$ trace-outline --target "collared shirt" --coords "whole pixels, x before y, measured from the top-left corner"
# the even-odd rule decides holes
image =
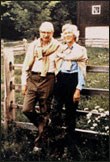
[[[29,76],[28,75],[29,65],[32,63],[31,71],[36,72],[41,72],[42,68],[43,68],[42,65],[42,61],[43,61],[41,57],[40,59],[36,56],[35,51],[35,49],[38,44],[38,40],[34,40],[36,41],[31,42],[27,50],[25,59],[24,59],[22,71],[21,82],[22,85],[26,85],[27,84],[27,80]],[[57,50],[50,55],[48,56],[49,66],[47,73],[48,72],[55,73],[55,59],[57,55],[56,55],[59,50],[59,47]],[[35,58],[34,61],[34,63],[31,62],[33,62],[33,58]],[[55,43],[57,43],[56,41]]]
[[[78,72],[78,84],[76,88],[82,90],[83,86],[85,85],[85,81],[84,76],[80,68],[79,67],[77,62],[75,61],[71,61],[72,63],[69,71],[67,68],[67,62],[68,61],[64,60],[61,65],[60,67],[60,71],[66,73],[73,73]],[[70,47],[71,51],[71,54],[73,52],[74,48],[74,47],[76,44],[75,42],[71,48]]]
[[[54,53],[49,56],[48,55],[49,61],[49,67],[48,72],[53,72],[54,74],[55,70],[55,64],[56,52],[54,52]],[[31,70],[31,71],[36,72],[41,72],[42,68],[42,59],[37,59],[36,57],[36,59]]]

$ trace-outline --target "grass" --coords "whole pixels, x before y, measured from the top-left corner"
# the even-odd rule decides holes
[[[64,142],[63,144],[60,138],[59,141],[52,141],[54,132],[58,132],[57,131],[54,127],[53,130],[48,131],[47,136],[49,132],[52,137],[50,138],[50,142],[48,139],[48,144],[44,147],[45,149],[42,154],[37,154],[33,152],[34,138],[35,140],[36,133],[29,130],[23,130],[20,128],[12,126],[12,131],[11,128],[7,136],[5,135],[5,131],[3,128],[2,130],[1,155],[1,159],[7,161],[59,161],[59,160],[71,162],[71,158],[70,154],[66,150],[65,155],[59,155],[60,150],[56,150],[59,148],[63,148]],[[98,118],[94,118],[91,114],[89,120],[87,116],[83,117],[77,118],[77,128],[86,129],[88,129],[100,131],[106,131],[108,128],[108,116],[103,117],[105,116],[104,115],[105,110],[107,112],[109,108],[109,98],[110,97],[101,95],[99,96],[81,96],[81,99],[79,105],[79,109],[85,110],[83,109],[85,109],[91,112],[91,111],[95,110],[99,111],[100,109],[102,112],[102,116],[99,116],[97,121],[95,120]],[[78,136],[77,145],[77,150],[79,150],[75,155],[75,157],[73,157],[73,160],[82,161],[95,161],[103,161],[108,161],[108,139],[106,138],[100,137],[100,139],[95,140],[84,138],[83,140],[82,136]],[[87,48],[89,60],[88,61],[88,65],[108,65],[108,57],[109,59],[108,49],[94,48]],[[109,87],[109,83],[108,74],[102,73],[103,74],[93,73],[87,73],[86,87],[99,88],[107,88]],[[16,112],[16,120],[24,122],[23,121],[27,122],[29,120],[22,114],[21,109],[17,109]],[[15,102],[22,105],[23,104],[23,100],[24,98],[20,92],[15,92]],[[15,83],[20,85],[21,81],[21,70],[15,70]],[[19,55],[21,56],[15,56],[15,63],[18,64],[16,63],[22,64],[24,59],[24,55]],[[2,84],[4,82],[3,73],[3,67],[2,65],[1,72],[1,80]],[[2,89],[1,94],[1,100],[3,101],[4,96],[4,92]],[[1,63],[3,66],[3,57]],[[95,126],[97,123],[97,127]],[[2,111],[3,113],[3,108]]]
[[[88,65],[103,65],[107,66],[109,63],[109,50],[106,48],[105,48],[87,47],[88,58]],[[109,87],[109,74],[107,73],[87,73],[86,83],[85,87],[94,88],[101,88],[108,89]],[[108,109],[108,97],[102,96],[97,96],[95,97],[88,97],[91,98],[87,100],[83,99],[84,98],[83,96],[81,100],[80,102],[82,106],[79,108],[84,109],[86,107],[88,107],[90,111],[92,109],[97,105],[98,105],[106,110]],[[17,84],[21,84],[21,70],[15,70],[15,83]],[[23,95],[22,97],[21,93],[16,92],[15,95],[15,100],[17,104],[22,104],[23,102]],[[16,55],[15,58],[15,64],[22,64],[25,56],[25,54],[23,55]],[[2,67],[1,65],[1,83],[5,82],[4,81],[3,74],[3,57],[1,60]],[[3,100],[4,96],[3,90],[2,89],[1,100]]]
[[[70,162],[75,161],[108,161],[109,159],[109,140],[106,136],[106,138],[100,137],[96,137],[96,139],[86,139],[78,134],[76,137],[76,145],[75,145],[77,149],[75,149],[74,154],[70,154],[70,151],[66,149],[64,141],[57,137],[57,141],[55,141],[53,137],[53,132],[56,130],[47,130],[50,134],[47,133],[45,138],[47,139],[47,141],[45,140],[45,144],[43,143],[43,148],[41,152],[34,152],[33,148],[34,146],[34,141],[37,132],[34,132],[16,127],[13,125],[10,129],[9,133],[8,133],[6,137],[5,132],[5,131],[2,127],[2,132],[1,137],[2,135],[1,148],[1,159],[4,161],[66,161]],[[64,146],[65,151],[63,154],[62,150]],[[62,133],[64,132],[59,131]]]
[[[95,96],[89,97],[91,96],[85,97],[87,96],[81,96],[81,99],[79,103],[79,109],[83,110],[86,109],[89,111],[94,110],[97,106],[105,111],[107,111],[109,108],[109,98],[110,97],[101,95],[99,96]],[[92,48],[88,47],[87,49],[88,57],[88,65],[101,65],[106,66],[108,65],[109,55],[109,50],[105,48],[104,49],[100,48]],[[107,73],[87,73],[86,83],[85,87],[94,88],[101,88],[108,89],[109,87],[109,74]],[[15,103],[22,105],[23,103],[24,98],[21,93],[17,92],[15,92]],[[16,120],[19,121],[28,121],[28,120],[22,113],[20,109],[17,109],[16,114]],[[21,70],[15,70],[15,83],[17,84],[21,84]],[[15,58],[15,64],[22,64],[25,56],[25,54],[23,55],[16,55]],[[2,57],[1,64],[2,62],[1,75],[1,83],[5,82],[4,81],[3,74],[3,59]],[[85,128],[86,127],[86,123],[80,124],[86,120],[81,121],[83,120],[81,119],[77,125],[78,128],[82,127],[83,129],[83,124]],[[1,96],[1,100],[3,101],[4,95],[4,91],[2,90]],[[3,110],[2,111],[3,113]],[[2,117],[3,119],[3,116]]]
[[[90,97],[92,96],[86,96],[88,97],[84,96],[80,97],[82,98],[80,101],[79,105],[79,109],[85,110],[83,109],[88,108],[88,110],[92,110],[95,109],[96,105],[97,106],[100,108],[104,109],[105,111],[109,110],[109,96],[105,96],[101,95],[103,96],[94,96]]]
[[[99,88],[106,88],[104,89],[109,88],[109,74],[107,73],[89,73],[87,74],[86,83],[86,87]]]
[[[109,49],[105,48],[99,48],[93,47],[95,48],[88,47],[87,49],[88,59],[89,57],[88,62],[88,64],[91,65],[107,65],[105,66],[109,65]]]

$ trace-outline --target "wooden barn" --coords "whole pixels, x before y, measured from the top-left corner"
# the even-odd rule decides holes
[[[109,47],[109,1],[77,1],[77,24],[80,31],[80,39],[83,40],[84,43],[89,46],[97,46],[99,47],[103,45],[103,47]]]

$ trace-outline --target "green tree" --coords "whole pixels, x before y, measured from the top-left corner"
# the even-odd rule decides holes
[[[26,37],[30,38],[34,33],[38,34],[38,28],[42,21],[51,21],[51,17],[50,16],[51,10],[55,5],[58,1],[37,1],[3,1],[1,2],[2,14],[1,20],[2,28],[2,37],[13,38],[15,39],[17,37]]]
[[[15,39],[19,39],[25,37],[29,39],[31,39],[33,35],[35,35],[36,34],[38,38],[38,32],[40,24],[44,21],[49,21],[53,23],[55,28],[55,36],[59,36],[61,31],[61,27],[64,23],[69,22],[75,22],[76,20],[76,11],[75,6],[76,8],[76,2],[72,1],[67,1],[69,2],[63,1],[2,1],[1,4],[1,18],[2,34],[2,38]]]
[[[10,1],[2,1],[1,4],[1,30],[2,28],[1,32],[2,30],[1,35],[2,37],[9,38],[12,36],[13,37],[12,33],[13,34],[11,31],[14,31],[12,32],[16,33],[14,27],[14,21],[13,17],[11,13],[11,9],[13,6],[12,7],[12,2]]]
[[[42,1],[42,4],[41,1],[19,1],[20,6],[22,6],[22,8],[26,11],[27,11],[29,17],[28,19],[28,23],[31,23],[29,24],[24,25],[28,28],[25,30],[23,30],[26,36],[27,35],[29,37],[31,37],[33,33],[34,35],[36,32],[37,37],[38,35],[39,27],[42,22],[45,21],[52,21],[51,12],[54,7],[58,2],[59,4],[59,1]],[[19,21],[19,19],[17,23],[18,24],[17,27],[17,29],[19,24],[20,26]],[[22,22],[26,22],[23,19],[22,17]]]
[[[76,1],[59,1],[61,2],[56,4],[56,5],[51,12],[51,16],[53,21],[54,26],[55,26],[56,31],[55,35],[60,36],[59,33],[61,33],[61,29],[62,25],[64,25],[66,23],[72,23],[76,24]]]

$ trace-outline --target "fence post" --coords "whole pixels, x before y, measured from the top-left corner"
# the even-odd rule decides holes
[[[24,38],[23,41],[23,46],[24,44],[25,53],[27,51],[28,43],[27,39]]]
[[[13,107],[13,103],[15,103],[15,91],[12,86],[14,83],[14,70],[13,66],[14,62],[14,56],[13,49],[11,48],[4,48],[4,127],[7,128],[8,128],[8,124],[11,123],[9,122],[15,120],[15,113],[16,113],[14,108]]]

